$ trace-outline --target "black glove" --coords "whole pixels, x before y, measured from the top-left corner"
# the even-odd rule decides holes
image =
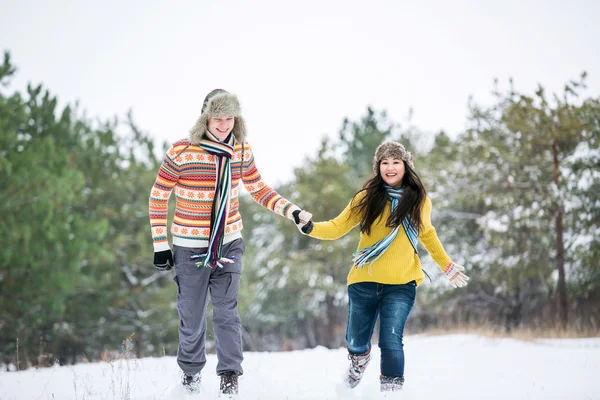
[[[312,219],[307,223],[305,224],[301,224],[299,215],[301,211],[299,210],[295,210],[292,214],[294,218],[294,220],[297,226],[301,231],[301,232],[305,234],[309,234],[312,232],[313,228],[313,224]]]
[[[304,225],[301,229],[302,232],[307,235],[311,233],[313,229],[313,223],[311,219],[307,224]]]
[[[159,270],[163,271],[167,271],[171,270],[174,264],[171,250],[167,250],[154,253],[154,267]]]

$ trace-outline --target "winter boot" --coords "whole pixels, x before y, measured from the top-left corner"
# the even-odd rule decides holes
[[[194,375],[189,375],[184,373],[182,379],[182,383],[184,387],[188,392],[193,393],[199,393],[201,378],[200,373],[192,374]]]
[[[221,374],[220,373],[221,378],[220,385],[220,390],[221,394],[228,395],[238,395],[238,377],[236,373],[232,371],[227,371]]]
[[[404,377],[389,377],[381,375],[380,378],[380,392],[388,392],[399,391],[402,389],[404,382]]]
[[[364,372],[371,358],[369,349],[368,351],[362,354],[353,354],[349,353],[348,358],[351,362],[351,364],[347,372],[346,382],[350,388],[356,387],[360,382],[362,378]]]

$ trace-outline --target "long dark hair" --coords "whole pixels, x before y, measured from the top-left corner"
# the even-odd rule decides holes
[[[410,167],[406,161],[404,161],[405,173],[401,185],[404,190],[403,194],[396,209],[390,215],[385,225],[392,228],[399,226],[408,214],[415,227],[420,230],[422,226],[421,211],[421,207],[427,195],[425,188],[416,172]],[[352,213],[356,212],[362,215],[360,229],[363,234],[369,235],[373,224],[383,212],[388,201],[389,197],[385,188],[385,183],[377,167],[377,175],[365,182],[362,190],[354,195],[366,190],[366,195],[356,204],[352,208]]]

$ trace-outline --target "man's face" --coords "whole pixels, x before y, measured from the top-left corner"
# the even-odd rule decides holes
[[[225,116],[217,118],[209,118],[208,123],[208,130],[221,141],[224,141],[232,130],[234,126],[235,120],[233,116]]]

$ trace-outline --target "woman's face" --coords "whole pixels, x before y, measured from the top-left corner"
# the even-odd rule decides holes
[[[385,183],[390,186],[395,187],[400,187],[405,173],[405,168],[404,161],[400,159],[388,157],[381,160],[379,166],[380,174]]]

